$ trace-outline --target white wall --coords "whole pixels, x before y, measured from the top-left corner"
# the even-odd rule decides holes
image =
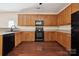
[[[14,20],[16,26],[17,24],[17,14],[15,13],[0,13],[0,28],[7,28],[8,26],[8,21],[10,20]]]

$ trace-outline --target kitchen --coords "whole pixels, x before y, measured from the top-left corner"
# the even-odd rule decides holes
[[[53,55],[59,56],[57,55],[70,55],[71,51],[72,53],[71,47],[72,49],[71,44],[72,46],[71,41],[71,14],[75,13],[75,12],[79,11],[79,4],[77,3],[31,3],[17,4],[13,4],[13,5],[9,3],[7,4],[3,3],[5,4],[0,4],[1,5],[0,7],[3,6],[3,10],[1,7],[0,10],[1,10],[0,13],[0,23],[1,21],[0,26],[0,55],[3,56],[11,55],[8,53],[12,52],[10,53],[14,56],[12,53],[13,53],[17,56],[20,56],[25,55],[23,56],[32,55],[33,57],[33,54],[28,54],[29,52],[26,53],[22,52],[21,51],[25,46],[26,47],[27,47],[26,45],[28,45],[28,48],[24,48],[27,49],[28,51],[29,48],[34,49],[34,47],[32,45],[36,44],[35,45],[41,46],[44,42],[49,42],[44,44],[52,43],[52,48],[53,46],[53,45],[57,45],[58,43],[58,46],[55,46],[55,48],[58,48],[59,45],[65,50],[66,50],[67,53],[63,52],[64,53],[60,52],[56,52],[55,54],[53,53],[50,54],[48,51],[47,55],[51,56],[50,55],[54,56]],[[42,50],[45,51],[42,49],[45,49],[42,47],[37,47],[38,51]],[[18,51],[17,53],[18,48],[17,48],[18,46],[20,51],[19,53]],[[38,56],[40,54],[38,53],[34,55]],[[22,53],[20,55],[16,55],[20,53],[21,52]],[[40,53],[41,55],[45,55],[43,54],[45,53],[41,54],[41,51]],[[46,50],[46,51],[49,50],[45,48]],[[51,46],[46,45],[49,47]],[[50,47],[49,51],[51,49]],[[32,43],[34,44],[30,44],[31,43]],[[27,42],[31,42],[29,43]],[[26,44],[24,45],[22,44]],[[21,47],[19,46],[23,46]],[[36,50],[32,50],[34,51]],[[31,52],[33,53],[35,52]],[[53,44],[54,43],[56,44]],[[56,54],[57,53],[59,54]],[[20,49],[21,48],[21,50]]]

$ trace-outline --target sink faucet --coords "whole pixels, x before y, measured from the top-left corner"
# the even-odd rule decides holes
[[[16,29],[16,26],[14,25],[12,25],[10,30],[12,33],[15,27]],[[13,29],[13,27],[14,27],[14,28]]]

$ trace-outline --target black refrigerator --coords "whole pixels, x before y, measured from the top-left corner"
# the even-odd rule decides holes
[[[72,48],[71,52],[71,56],[79,56],[79,11],[76,12],[72,14],[71,15],[71,48]]]

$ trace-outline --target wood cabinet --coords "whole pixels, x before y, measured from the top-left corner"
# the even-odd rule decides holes
[[[51,32],[44,32],[44,41],[51,41]]]
[[[0,35],[0,56],[2,56],[2,48],[3,40],[2,35]]]
[[[35,41],[35,32],[22,32],[22,41]]]
[[[66,25],[71,24],[71,14],[77,11],[79,11],[79,3],[73,3],[65,9],[57,15],[57,24],[58,26],[62,25]]]
[[[51,33],[51,41],[56,41],[57,39],[57,32],[53,31]]]
[[[72,50],[71,49],[71,34],[65,33],[63,33],[64,40],[63,45],[66,49],[68,51]]]
[[[58,26],[62,25],[66,25],[71,24],[71,5],[69,6],[60,13],[57,15],[57,24]]]
[[[22,15],[18,15],[18,25],[22,26],[23,24],[23,19]]]
[[[44,25],[47,26],[49,26],[54,25],[52,26],[56,25],[56,15],[47,15],[39,14],[41,15],[35,14],[19,14],[18,17],[18,25],[21,26],[27,26],[25,25],[30,26],[34,26],[35,24],[35,20],[39,20],[40,19],[44,21]]]
[[[57,40],[56,41],[60,44],[62,45],[63,41],[62,39],[62,35],[61,32],[57,32]]]
[[[79,3],[73,3],[71,4],[72,6],[72,13],[73,13],[77,11],[79,11]]]
[[[67,24],[71,24],[71,5],[69,6],[65,9],[65,18],[64,16],[65,20],[64,23]]]
[[[22,39],[22,32],[16,32],[15,35],[15,47],[19,45],[21,43]]]
[[[44,25],[47,26],[53,26],[51,25],[56,26],[56,16],[52,15],[54,16],[50,15],[46,15],[46,17],[44,19]]]
[[[56,41],[57,36],[56,32],[48,31],[49,32],[44,32],[44,41]]]
[[[65,48],[66,48],[67,51],[70,51],[71,49],[71,34],[67,33],[59,32],[57,32],[57,40],[56,41],[60,44]]]

